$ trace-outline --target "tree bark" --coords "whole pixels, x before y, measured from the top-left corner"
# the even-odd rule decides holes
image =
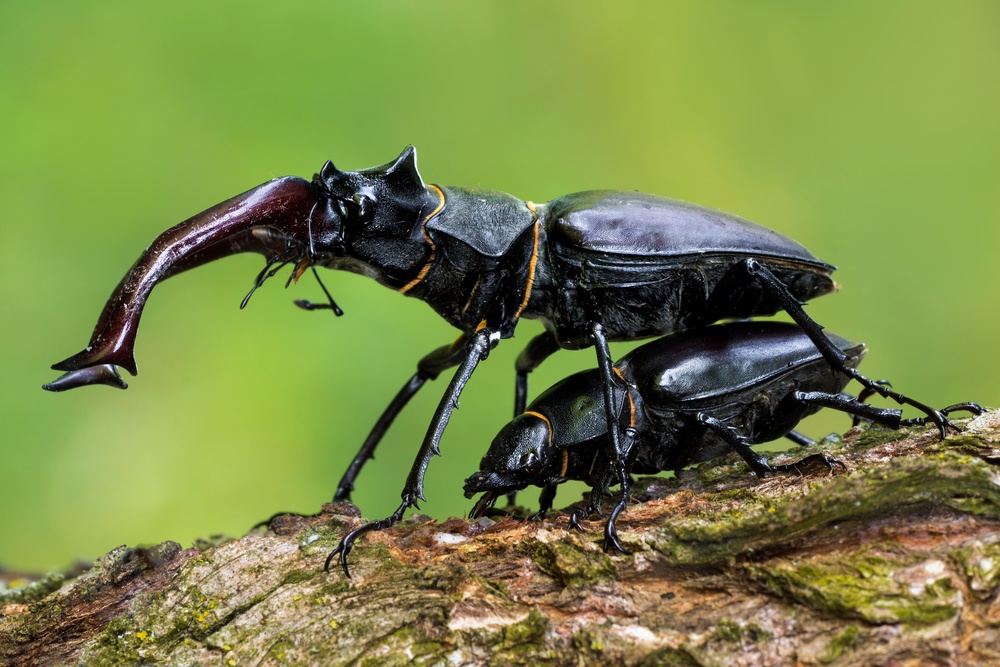
[[[852,429],[842,443],[822,442],[818,447],[845,463],[846,470],[818,470],[760,480],[735,460],[705,464],[675,477],[642,479],[617,526],[631,555],[603,553],[601,522],[584,522],[589,532],[569,532],[564,511],[535,522],[450,519],[441,523],[417,515],[391,529],[363,537],[351,554],[352,578],[321,565],[346,530],[361,524],[357,509],[347,504],[328,504],[317,517],[282,516],[240,539],[186,548],[169,541],[151,548],[117,548],[81,574],[52,575],[22,586],[0,585],[0,665],[278,665],[301,664],[406,665],[578,665],[969,665],[1000,662],[1000,473],[1000,410],[966,422],[964,432],[939,442],[936,430]],[[777,457],[779,463],[811,453],[803,448]]]

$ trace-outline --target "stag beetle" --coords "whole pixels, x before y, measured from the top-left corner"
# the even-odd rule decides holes
[[[437,408],[402,491],[400,506],[386,519],[367,524],[346,535],[338,548],[344,561],[358,535],[391,526],[422,498],[425,472],[463,388],[477,366],[501,339],[511,337],[521,317],[541,320],[546,331],[530,341],[516,363],[515,415],[525,408],[528,374],[557,349],[595,347],[608,406],[615,386],[608,341],[624,341],[704,326],[721,319],[768,315],[784,309],[800,324],[830,364],[880,394],[924,411],[945,433],[947,417],[858,374],[799,304],[834,290],[833,266],[820,261],[799,244],[775,232],[732,215],[678,201],[635,192],[581,191],[537,206],[501,192],[425,184],[417,170],[415,149],[408,146],[394,162],[357,172],[340,171],[329,161],[311,181],[289,176],[272,180],[203,212],[161,234],[124,277],[108,300],[86,349],[52,367],[68,373],[45,388],[56,391],[89,384],[123,384],[114,367],[137,373],[133,352],[139,319],[151,290],[161,280],[234,253],[263,253],[267,262],[245,300],[284,265],[294,266],[290,281],[319,266],[364,274],[403,294],[423,300],[462,333],[455,342],[430,352],[380,417],[337,488],[335,500],[348,500],[355,478],[398,413],[425,382],[449,368],[459,366]],[[608,476],[627,486],[624,452],[616,426],[608,430]],[[341,311],[324,286],[328,304],[296,301],[302,308]],[[85,372],[92,366],[105,366],[102,372]]]
[[[789,435],[800,420],[827,406],[891,428],[924,424],[928,418],[902,419],[900,410],[874,407],[841,392],[852,378],[832,368],[807,335],[796,325],[777,322],[736,322],[666,336],[635,349],[614,365],[616,375],[624,381],[613,391],[613,412],[626,440],[627,471],[646,474],[679,469],[718,457],[730,449],[739,455],[759,477],[797,469],[816,459],[831,467],[840,463],[823,455],[814,455],[795,463],[774,466],[750,446]],[[553,385],[532,402],[528,409],[501,429],[482,460],[479,471],[465,481],[465,496],[484,493],[469,515],[478,517],[502,495],[534,485],[543,487],[538,517],[551,509],[557,484],[569,480],[585,481],[593,487],[589,509],[572,513],[571,526],[579,527],[578,520],[599,506],[601,497],[611,495],[605,483],[607,424],[600,372],[593,370],[579,372]],[[847,367],[856,369],[866,353],[866,347],[827,332],[827,338],[843,353]],[[605,550],[612,546],[627,553],[618,540],[615,521],[624,504],[619,502],[605,524]],[[982,408],[972,402],[944,408],[944,415],[960,409],[980,415]],[[797,434],[792,439],[802,444],[803,437]]]

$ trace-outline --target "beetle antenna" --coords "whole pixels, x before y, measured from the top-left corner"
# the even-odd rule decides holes
[[[241,310],[245,308],[254,292],[268,279],[272,277],[282,268],[289,263],[287,260],[281,260],[280,259],[270,260],[260,272],[255,279],[253,286],[241,302],[240,308]]]
[[[344,312],[336,303],[332,296],[320,278],[315,266],[310,266],[312,272],[329,302],[329,308],[334,311],[335,316],[342,316]]]
[[[326,297],[329,304],[316,304],[306,300],[295,300],[295,304],[306,310],[328,309],[332,310],[335,316],[341,316],[345,313],[337,304],[321,279],[315,267],[315,259],[316,255],[315,250],[314,237],[312,227],[312,217],[318,203],[315,203],[311,209],[307,219],[308,253],[309,266]]]
[[[307,218],[307,233],[309,248],[308,246],[308,251],[310,262],[314,261],[315,255],[314,237],[312,229],[312,224],[313,214],[319,202],[314,203]]]

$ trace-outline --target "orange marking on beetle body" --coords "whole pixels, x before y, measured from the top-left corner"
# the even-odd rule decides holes
[[[427,261],[415,278],[398,290],[401,294],[405,294],[422,281],[429,271],[436,258],[436,247],[426,230],[426,224],[444,208],[445,204],[445,197],[443,191],[435,185],[428,185],[427,187],[432,188],[439,197],[439,204],[423,221],[421,230],[424,237],[431,249],[430,254]]]
[[[527,415],[531,415],[536,417],[542,420],[546,423],[548,430],[548,443],[551,447],[552,443],[552,433],[553,431],[551,422],[544,414],[534,411],[526,411],[521,414]]]
[[[535,276],[538,253],[540,226],[540,222],[535,205],[531,202],[526,202],[526,205],[533,214],[535,218],[533,229],[533,247],[523,300],[513,317],[514,321],[518,318],[527,305],[529,301]]]
[[[299,264],[292,276],[293,282],[297,284],[300,277],[308,270],[311,265],[310,259],[308,257],[304,257]]]
[[[629,401],[630,411],[629,426],[634,428],[635,422],[635,404],[631,394],[631,389],[622,374],[618,369],[613,367],[612,369],[616,375],[620,378],[625,385],[626,389],[626,395]]]

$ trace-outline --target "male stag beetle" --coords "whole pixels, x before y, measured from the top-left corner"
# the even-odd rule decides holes
[[[608,341],[625,341],[708,325],[720,319],[752,317],[787,310],[833,366],[880,394],[922,410],[945,432],[947,417],[857,374],[845,364],[845,355],[823,335],[822,328],[807,316],[799,303],[835,290],[831,267],[783,235],[732,215],[652,195],[612,191],[580,192],[538,206],[501,192],[425,184],[417,171],[415,150],[408,146],[393,163],[357,172],[340,171],[329,161],[311,181],[296,177],[277,178],[207,210],[160,234],[110,295],[86,350],[52,366],[68,373],[46,388],[56,390],[97,383],[123,385],[114,366],[136,373],[133,352],[138,323],[150,291],[161,280],[225,256],[243,252],[260,252],[267,260],[250,293],[287,264],[293,265],[292,279],[319,266],[364,274],[403,294],[423,300],[462,333],[458,340],[429,353],[381,416],[338,486],[335,499],[348,500],[355,478],[400,410],[427,380],[452,367],[459,366],[439,404],[402,491],[400,506],[386,519],[369,523],[347,534],[338,548],[343,564],[358,535],[391,526],[422,498],[424,474],[463,388],[477,366],[500,339],[511,337],[520,317],[541,319],[546,331],[531,340],[517,362],[515,415],[524,410],[528,373],[559,348],[595,347],[608,406],[615,386]],[[608,429],[608,477],[627,485],[625,454],[616,427]],[[328,304],[296,303],[307,309],[328,308],[341,313],[327,291]],[[104,365],[102,372],[85,372],[85,368]]]
[[[613,390],[613,412],[626,441],[626,471],[644,474],[673,471],[735,451],[759,477],[800,468],[815,459],[831,468],[839,462],[819,454],[791,464],[773,465],[750,446],[790,435],[800,444],[808,440],[792,431],[802,419],[826,406],[893,428],[924,424],[927,418],[901,419],[901,410],[874,407],[841,392],[852,378],[833,369],[801,328],[781,322],[737,322],[666,336],[637,348],[614,364],[615,374],[624,381]],[[557,484],[569,480],[585,481],[592,486],[590,507],[573,513],[570,526],[600,506],[600,498],[610,495],[605,473],[607,428],[602,382],[599,372],[593,369],[572,375],[544,391],[526,410],[501,429],[482,460],[479,471],[465,480],[465,497],[483,493],[470,515],[478,516],[503,495],[533,485],[542,487],[538,517],[551,509]],[[855,370],[866,353],[866,347],[827,332],[828,339],[844,354],[846,366]],[[625,502],[618,503],[605,524],[605,544],[623,551],[614,523]],[[980,415],[982,408],[972,402],[946,407],[942,413],[964,410]]]

